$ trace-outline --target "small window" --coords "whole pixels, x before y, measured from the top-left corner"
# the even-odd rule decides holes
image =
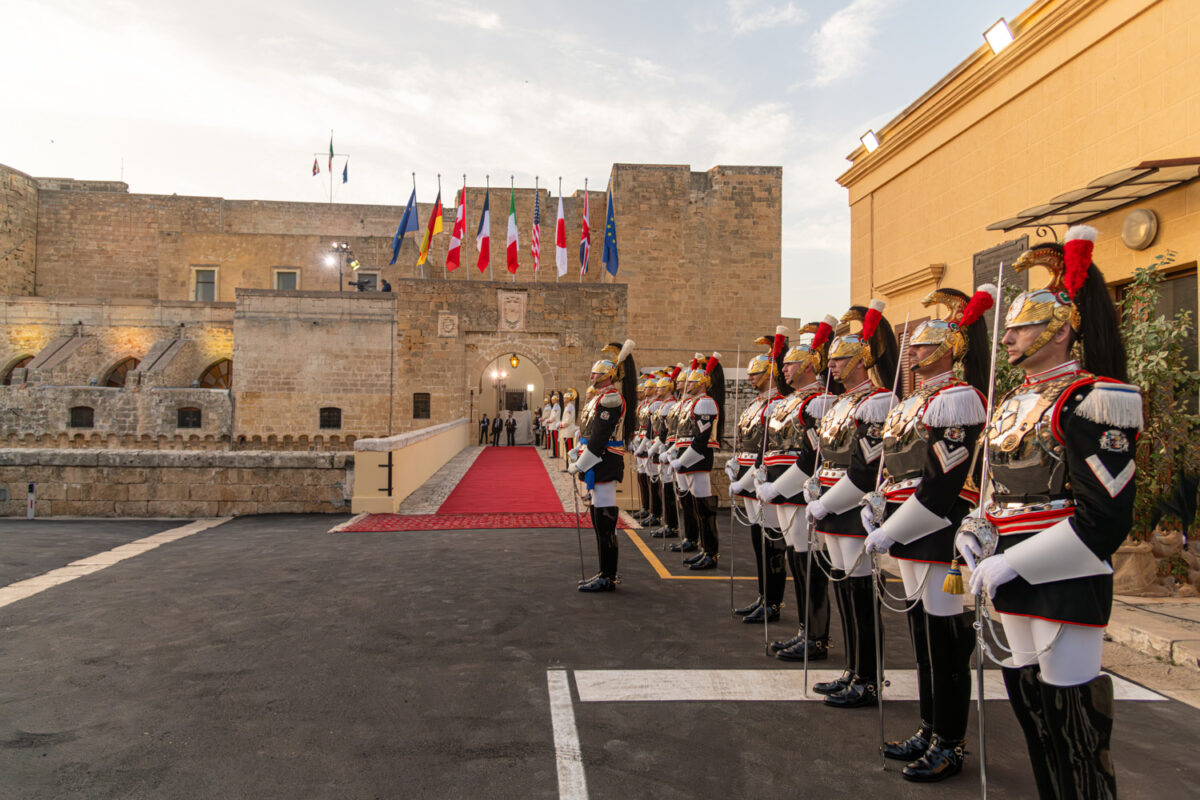
[[[18,369],[24,368],[33,360],[33,356],[26,356],[13,363],[5,374],[3,380],[3,385],[11,385],[14,371]]]
[[[430,393],[413,393],[413,419],[430,419],[431,397]]]
[[[275,290],[280,291],[296,291],[299,287],[299,270],[275,270],[274,274],[275,280]]]
[[[229,389],[232,384],[232,362],[228,359],[222,359],[211,366],[202,373],[197,382],[200,388],[206,388]]]
[[[197,301],[214,302],[216,297],[217,268],[193,268],[193,299]]]
[[[70,408],[70,415],[69,426],[73,428],[94,428],[94,412],[93,408],[86,406],[78,406]]]
[[[334,407],[322,407],[319,413],[319,427],[322,429],[341,429],[341,409]]]
[[[177,410],[177,428],[202,428],[202,413],[201,409],[194,407],[184,407]]]

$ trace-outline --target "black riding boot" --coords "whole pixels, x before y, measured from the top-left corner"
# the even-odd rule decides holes
[[[1082,797],[1091,800],[1111,800],[1116,798],[1116,781],[1110,750],[1110,743],[1114,720],[1113,684],[1110,675],[1100,675],[1085,684],[1066,687],[1054,686],[1041,682],[1040,686],[1043,705],[1050,730],[1055,731],[1054,746],[1059,766],[1058,791],[1060,798]]]
[[[674,552],[692,552],[698,549],[697,541],[699,537],[698,533],[699,527],[695,512],[694,503],[695,498],[689,493],[677,492],[680,506],[680,514],[682,518],[683,539],[678,543],[671,545],[670,550]]]
[[[805,575],[810,566],[808,552],[798,552],[791,547],[787,547],[788,563],[793,579],[801,630],[797,640],[779,650],[776,656],[785,661],[804,662],[806,650],[809,661],[826,659],[828,655],[830,612],[828,597],[828,579],[825,572],[830,566],[826,557],[822,551],[817,550],[812,553],[811,575]],[[807,606],[807,630],[804,631]]]
[[[951,617],[926,616],[928,636],[928,656],[932,671],[933,721],[934,737],[925,755],[904,767],[903,776],[909,780],[919,782],[939,781],[960,773],[965,759],[965,739],[971,699],[971,677],[970,658],[975,646],[975,634],[972,624],[972,614],[959,614]]]
[[[1056,737],[1062,734],[1051,728],[1043,702],[1039,667],[1036,663],[1024,667],[1016,668],[1001,668],[1011,707],[1023,731],[1040,800],[1057,800],[1060,768],[1055,745]]]
[[[647,474],[647,490],[650,500],[650,514],[652,518],[659,520],[664,519],[664,512],[662,498],[659,488],[660,484],[650,480],[650,478]]]
[[[845,656],[844,675],[832,681],[818,683],[812,688],[819,694],[830,695],[840,691],[848,685],[856,672],[857,664],[857,654],[854,647],[855,637],[853,616],[850,610],[849,599],[849,579],[845,579],[843,570],[831,568],[830,573],[835,601],[839,612]]]
[[[908,762],[916,761],[928,750],[933,731],[934,707],[933,677],[930,659],[930,646],[926,614],[922,603],[918,601],[906,614],[912,643],[916,659],[919,709],[919,729],[906,740],[885,742],[883,753],[886,758]]]
[[[825,704],[835,707],[846,708],[873,706],[878,704],[876,650],[876,601],[873,585],[874,575],[848,578],[848,596],[851,615],[854,619],[855,675],[847,686],[841,691],[826,697]]]
[[[697,571],[715,569],[719,555],[719,545],[716,519],[718,511],[717,498],[712,495],[700,498],[694,498],[694,503],[697,513],[703,556],[689,564],[689,569]]]
[[[594,579],[579,586],[579,590],[585,592],[597,592],[614,591],[617,580],[618,548],[616,529],[619,513],[617,507],[594,507],[594,519],[600,566],[600,574]]]

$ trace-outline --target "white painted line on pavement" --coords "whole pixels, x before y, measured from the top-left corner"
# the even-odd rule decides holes
[[[556,755],[559,790],[559,797],[563,800],[587,800],[588,796],[586,781],[567,672],[561,668],[547,671],[549,695]]]
[[[40,575],[5,586],[0,588],[0,608],[21,600],[53,587],[98,571],[129,558],[136,556],[170,542],[178,540],[229,521],[232,517],[199,520],[121,545],[110,550],[80,559],[65,566]]]
[[[784,701],[823,700],[823,696],[812,691],[812,684],[835,679],[842,674],[842,670],[809,670],[809,695],[803,693],[803,675],[801,670],[764,670],[576,670],[574,676],[581,702],[748,701]],[[890,670],[885,675],[889,682],[883,693],[884,700],[913,701],[918,700],[916,670]],[[1159,694],[1113,675],[1114,695],[1117,700],[1159,701],[1167,699]],[[985,675],[985,700],[1006,700],[1007,696],[999,670],[986,670]]]

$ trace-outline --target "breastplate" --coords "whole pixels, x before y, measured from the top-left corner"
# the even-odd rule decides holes
[[[664,419],[665,429],[668,437],[677,437],[679,432],[679,410],[681,405],[681,401],[672,401]]]
[[[692,414],[693,408],[699,399],[699,396],[695,397],[690,397],[680,401],[677,407],[677,437],[682,438],[694,438],[697,432],[696,422]]]
[[[941,383],[933,387],[917,389],[893,407],[885,419],[883,444],[886,472],[891,481],[900,481],[920,476],[924,469],[929,430],[923,422],[923,412],[931,397],[949,384]],[[956,381],[948,385],[959,385]]]
[[[796,393],[779,402],[775,407],[767,423],[766,442],[766,452],[802,451],[809,452],[815,451],[814,443],[809,436],[809,431],[803,418],[802,409],[808,399],[822,393],[818,391],[802,395]]]
[[[587,402],[578,418],[577,423],[582,430],[590,433],[590,424],[595,412],[595,409],[598,402],[599,395],[597,395]]]
[[[1051,414],[1057,401],[1069,386],[1087,376],[1083,373],[1070,373],[1047,381],[1027,386],[1019,386],[1004,397],[994,410],[987,434],[991,475],[996,495],[1064,495],[1069,488],[1062,446],[1054,437],[1051,427]]]
[[[639,431],[644,431],[649,420],[650,414],[650,402],[645,401],[638,407],[637,416],[637,425]]]
[[[829,466],[844,469],[849,467],[855,440],[856,422],[854,414],[862,400],[875,391],[873,387],[858,392],[842,395],[834,405],[822,419],[820,434],[822,458]]]
[[[753,401],[741,415],[738,424],[738,435],[737,448],[739,452],[756,453],[761,451],[765,430],[765,421],[763,417],[763,411],[767,401],[764,397],[760,396]]]

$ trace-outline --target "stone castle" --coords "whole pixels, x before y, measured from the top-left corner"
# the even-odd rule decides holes
[[[436,236],[423,275],[415,268],[417,237],[408,235],[395,266],[387,265],[403,207],[285,202],[132,194],[124,183],[37,178],[0,165],[0,421],[0,442],[12,452],[0,466],[0,485],[11,478],[9,514],[18,512],[21,476],[4,470],[47,465],[63,449],[109,452],[185,451],[346,453],[363,438],[386,437],[475,416],[515,389],[539,405],[543,390],[582,385],[602,344],[631,336],[639,366],[660,366],[688,359],[696,350],[734,353],[778,321],[781,260],[781,169],[774,167],[715,167],[705,173],[678,166],[615,164],[612,173],[621,268],[614,281],[600,264],[606,195],[589,193],[592,251],[588,274],[580,282],[577,253],[583,193],[565,198],[571,271],[556,282],[552,231],[557,197],[542,193],[542,266],[534,276],[527,244],[535,193],[515,192],[522,241],[521,268],[514,281],[504,269],[505,214],[491,214],[494,281],[476,271],[473,235],[463,244],[463,266],[451,274],[443,270],[454,210],[446,210],[446,234]],[[499,387],[489,374],[515,354],[522,365],[517,386]],[[466,190],[471,233],[483,201],[482,187]],[[333,242],[346,242],[358,266],[330,253]],[[104,513],[107,506],[83,510],[63,504],[61,513]],[[431,207],[420,205],[422,228]],[[367,292],[345,285],[364,280]],[[234,502],[223,511],[246,513]]]

